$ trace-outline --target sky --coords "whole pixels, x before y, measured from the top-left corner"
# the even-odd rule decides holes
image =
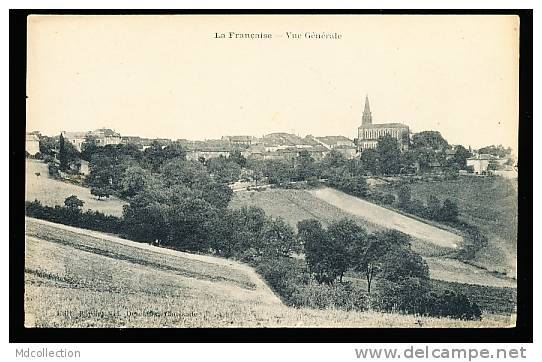
[[[517,150],[519,21],[515,16],[341,15],[270,15],[56,16],[30,16],[28,22],[27,103],[27,131],[37,130],[50,136],[61,131],[82,131],[105,127],[113,129],[124,135],[178,139],[214,139],[226,135],[262,135],[273,132],[288,132],[302,135],[342,135],[354,138],[360,125],[365,95],[369,96],[374,123],[399,122],[407,124],[413,132],[437,130],[452,144],[461,144],[475,148],[491,144],[503,144]],[[229,38],[229,32],[271,34],[271,38],[259,39]],[[305,32],[340,34],[340,39],[306,39]],[[289,39],[285,32],[302,34],[299,39]],[[215,33],[225,33],[226,39],[216,38]]]

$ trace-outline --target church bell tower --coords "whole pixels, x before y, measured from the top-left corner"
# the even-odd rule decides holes
[[[372,124],[372,116],[371,114],[369,102],[368,95],[366,95],[364,109],[362,117],[362,125],[371,124]]]

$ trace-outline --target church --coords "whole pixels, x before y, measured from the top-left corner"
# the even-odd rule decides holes
[[[400,150],[404,151],[408,149],[409,139],[409,128],[407,125],[400,123],[392,123],[372,124],[372,115],[370,109],[368,96],[366,96],[364,109],[362,117],[362,123],[360,127],[358,127],[358,141],[357,139],[358,152],[362,152],[364,150],[377,148],[378,140],[381,136],[390,135],[398,140]]]

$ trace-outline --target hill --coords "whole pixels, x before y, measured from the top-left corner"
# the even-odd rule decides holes
[[[26,180],[25,199],[28,201],[40,200],[44,205],[52,206],[59,205],[64,205],[65,198],[74,195],[85,202],[83,208],[85,210],[90,209],[101,212],[108,215],[121,216],[125,202],[113,196],[107,199],[99,199],[90,194],[90,189],[51,178],[48,172],[48,164],[38,160],[26,159]]]
[[[511,326],[511,321],[504,317],[488,316],[481,322],[472,322],[370,312],[349,312],[334,310],[318,310],[289,308],[283,305],[267,286],[250,267],[233,261],[214,257],[184,253],[134,242],[104,234],[28,218],[26,223],[25,298],[25,326],[30,327],[150,327],[316,327],[483,327]]]
[[[264,191],[258,191],[236,192],[229,207],[255,206],[260,207],[270,216],[284,218],[291,226],[296,227],[298,221],[305,219],[312,218],[319,220],[326,226],[332,221],[346,217],[353,220],[370,231],[380,230],[384,228],[398,229],[413,236],[413,248],[424,256],[429,265],[431,278],[445,281],[489,286],[515,288],[516,284],[514,280],[507,278],[502,278],[476,266],[463,263],[458,260],[444,257],[450,249],[432,243],[459,242],[459,237],[449,232],[407,217],[392,210],[386,209],[336,190],[323,189],[314,191],[283,189],[271,189]],[[377,209],[377,218],[373,213],[375,206]]]
[[[425,201],[429,195],[435,195],[441,200],[448,198],[456,202],[460,210],[460,218],[477,227],[489,238],[488,246],[479,251],[472,262],[477,265],[489,270],[507,274],[512,277],[516,277],[517,245],[518,205],[517,180],[506,179],[501,177],[460,177],[452,180],[420,180],[407,183],[411,189],[412,197]],[[395,183],[381,184],[376,189],[385,192],[397,192],[399,185]]]

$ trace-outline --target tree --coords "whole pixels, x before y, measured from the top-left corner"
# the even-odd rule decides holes
[[[251,176],[252,180],[254,181],[256,186],[257,186],[260,181],[264,178],[266,165],[264,161],[263,160],[253,159],[248,159],[247,162],[246,167],[250,170],[252,171]]]
[[[167,223],[169,232],[165,243],[169,246],[173,247],[178,250],[189,251],[207,251],[211,246],[209,242],[209,235],[212,235],[213,221],[216,216],[216,209],[211,206],[208,202],[202,199],[194,197],[184,198],[178,202],[170,205],[167,211]]]
[[[221,157],[211,159],[207,161],[207,167],[209,171],[214,178],[217,182],[227,184],[232,183],[238,180],[240,176],[241,172],[241,166],[227,158],[220,156]]]
[[[287,182],[291,180],[292,174],[292,168],[290,164],[286,161],[282,160],[266,160],[265,163],[264,174],[268,179],[269,183],[279,185]]]
[[[450,222],[457,221],[459,214],[459,209],[457,203],[447,198],[447,199],[444,200],[440,213],[441,219],[444,221],[452,221]]]
[[[238,164],[239,166],[244,167],[247,165],[247,160],[242,154],[240,150],[236,149],[231,152],[228,158],[229,160]]]
[[[343,219],[337,222],[333,222],[328,228],[327,233],[327,241],[331,247],[331,251],[326,257],[328,263],[330,275],[335,275],[333,276],[338,277],[341,283],[345,271],[352,265],[353,250],[361,248],[367,243],[367,235],[366,231],[352,220],[348,219]]]
[[[488,154],[501,158],[505,158],[505,157],[510,155],[512,151],[510,147],[506,148],[503,147],[505,146],[499,145],[491,145],[489,146],[483,147],[478,150],[479,155],[480,154]]]
[[[354,195],[363,197],[366,196],[368,188],[367,183],[364,177],[360,175],[356,175],[352,174],[350,170],[345,166],[338,168],[334,169],[330,176],[328,180],[330,185],[339,189],[343,191]]]
[[[99,147],[96,138],[90,135],[85,136],[85,140],[81,146],[81,158],[85,160],[90,162],[92,158],[92,157],[95,153],[99,152]]]
[[[60,134],[59,139],[59,160],[60,164],[59,167],[61,171],[68,171],[70,167],[71,163],[78,160],[79,156],[79,152],[75,148],[70,142],[66,142],[62,134]]]
[[[231,188],[224,184],[213,182],[211,182],[204,185],[202,189],[202,198],[218,209],[226,209],[233,195],[233,192]]]
[[[315,161],[307,150],[301,150],[295,160],[294,174],[296,179],[301,181],[305,181],[312,178],[316,176],[317,172],[316,171]]]
[[[410,236],[394,230],[385,231],[374,233],[368,236],[365,243],[357,244],[353,250],[353,268],[364,273],[367,281],[367,290],[370,294],[373,280],[379,274],[383,273],[384,276],[390,276],[394,273],[392,270],[394,261],[402,255],[409,252],[410,244]]]
[[[151,176],[149,172],[145,169],[139,166],[129,166],[124,172],[121,178],[120,183],[120,194],[124,197],[132,197],[144,190],[146,184]]]
[[[84,203],[84,201],[80,200],[77,196],[73,195],[67,197],[64,201],[65,206],[72,210],[78,210],[83,207]]]
[[[327,241],[327,234],[318,220],[309,219],[300,221],[297,226],[298,228],[298,238],[303,246],[304,249],[305,259],[310,272],[315,278],[317,282],[322,283],[330,284],[335,280],[337,276],[333,269],[328,256],[333,253],[333,247]]]
[[[364,168],[368,171],[373,175],[378,175],[380,172],[380,168],[379,153],[374,149],[366,149],[361,152],[361,160]]]
[[[467,149],[461,145],[457,145],[455,148],[455,154],[453,155],[452,162],[457,165],[460,169],[466,169],[467,164],[466,160],[472,156],[471,152]]]
[[[395,282],[402,281],[409,278],[417,278],[427,280],[429,279],[429,269],[427,264],[423,258],[408,247],[392,247],[384,257],[381,274],[382,278]]]
[[[67,170],[68,166],[68,162],[66,148],[65,141],[63,136],[61,132],[59,139],[59,154],[60,170],[64,171]]]
[[[96,187],[91,187],[91,194],[97,197],[100,199],[103,197],[108,198],[113,194],[113,190],[108,186],[100,186]]]
[[[322,171],[325,173],[326,170],[329,170],[337,168],[344,167],[347,163],[348,160],[346,158],[343,154],[336,150],[331,150],[330,152],[326,154],[324,158],[321,161]],[[328,178],[328,175],[323,176]]]
[[[397,139],[390,135],[386,135],[379,138],[376,150],[378,154],[379,166],[380,172],[384,174],[398,174],[400,171],[402,166],[401,163],[401,153]]]
[[[299,241],[295,236],[293,229],[281,218],[275,218],[277,219],[270,220],[265,223],[261,233],[263,243],[262,250],[267,258],[287,257],[294,253],[299,253],[301,250],[301,245]]]
[[[397,195],[399,207],[403,209],[408,209],[410,205],[411,199],[411,190],[409,186],[403,185],[399,190]]]
[[[203,189],[205,185],[211,183],[212,179],[204,165],[196,161],[190,161],[180,157],[178,158],[174,158],[165,162],[161,168],[162,178],[166,186],[170,186],[178,184],[186,185],[188,187],[192,189]]]
[[[434,195],[429,195],[427,201],[427,213],[426,217],[433,220],[438,220],[440,219],[441,207],[441,203],[439,199]]]
[[[44,155],[53,156],[54,156],[56,151],[59,147],[59,140],[54,137],[45,136],[41,136],[39,141],[39,145],[40,153]]]

